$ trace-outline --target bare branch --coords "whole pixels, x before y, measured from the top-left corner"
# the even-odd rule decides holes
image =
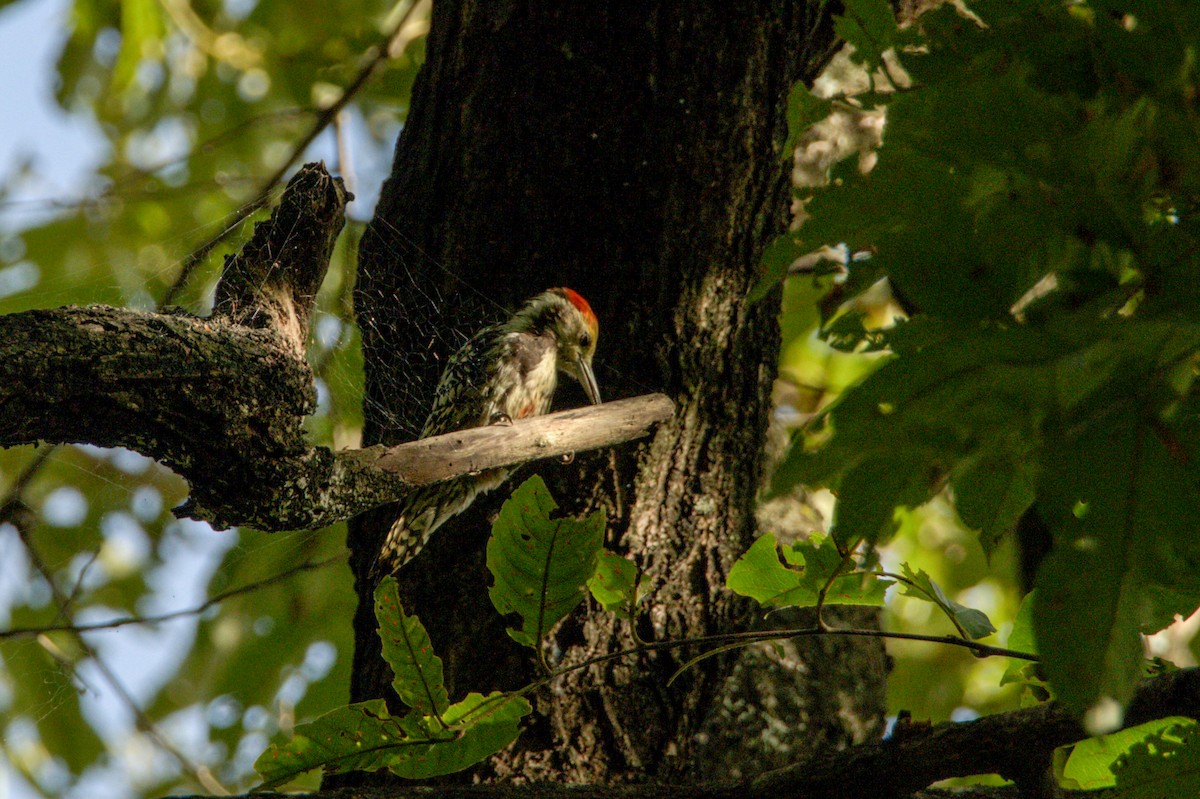
[[[243,524],[265,530],[319,529],[402,497],[415,486],[437,482],[473,472],[621,444],[648,434],[651,428],[671,416],[675,404],[662,394],[653,394],[519,421],[502,426],[469,429],[386,448],[382,446],[332,453],[324,448],[313,448],[285,462],[274,460],[262,463],[262,468],[280,472],[278,482],[242,487],[243,491],[271,492],[271,501],[235,504],[227,494],[213,497],[221,504],[209,506],[193,500],[176,510],[176,514],[223,524]],[[194,496],[200,496],[199,485],[193,484]],[[256,453],[244,453],[249,459]]]
[[[114,630],[129,625],[152,625],[190,616],[197,616],[228,599],[259,590],[284,581],[297,574],[324,568],[344,560],[344,556],[328,558],[320,561],[307,561],[266,578],[216,594],[197,606],[153,616],[124,616],[101,622],[81,624],[59,624],[11,628],[7,630],[0,630],[0,640],[33,637],[52,632],[64,632],[79,633]]]
[[[495,426],[465,430],[398,445],[387,450],[375,463],[378,468],[396,474],[410,484],[431,483],[478,471],[616,445],[646,435],[652,426],[671,417],[675,404],[665,395],[658,393],[516,421],[510,426]]]

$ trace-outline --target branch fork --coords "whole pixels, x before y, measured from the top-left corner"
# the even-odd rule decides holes
[[[63,307],[0,316],[0,447],[51,441],[127,447],[161,461],[188,480],[192,494],[176,514],[210,522],[215,526],[247,525],[267,531],[317,529],[402,497],[413,487],[480,470],[622,443],[641,436],[673,413],[673,403],[664,395],[650,395],[518,422],[510,426],[473,429],[401,445],[335,452],[306,443],[302,424],[316,406],[314,378],[305,356],[313,305],[352,196],[319,162],[302,167],[288,184],[271,218],[256,225],[251,240],[236,254],[227,257],[210,318],[199,318],[177,311],[155,313],[103,306]]]

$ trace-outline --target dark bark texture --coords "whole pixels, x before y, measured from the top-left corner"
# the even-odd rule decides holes
[[[347,196],[340,179],[332,178],[321,164],[308,164],[291,179],[270,219],[260,223],[240,254],[228,257],[213,317],[204,320],[184,313],[154,313],[98,306],[37,310],[0,317],[0,446],[42,441],[127,447],[162,461],[190,481],[192,492],[185,512],[218,525],[251,524],[267,530],[318,527],[348,516],[373,491],[382,492],[381,503],[397,495],[395,480],[352,458],[339,462],[330,451],[306,443],[302,419],[315,408],[316,394],[304,353],[311,302],[325,275],[333,243],[343,226]]]
[[[435,3],[427,54],[389,180],[361,247],[356,302],[367,362],[367,444],[411,438],[420,427],[441,365],[467,333],[545,287],[568,285],[588,297],[602,323],[597,371],[606,399],[662,391],[676,401],[677,413],[649,442],[539,470],[567,513],[603,507],[609,518],[608,544],[638,561],[655,591],[637,632],[652,640],[726,632],[748,625],[750,609],[723,588],[726,572],[755,536],[754,513],[778,349],[778,296],[753,306],[745,302],[763,247],[785,227],[788,207],[785,106],[791,84],[814,76],[832,52],[833,36],[824,3],[779,0],[759,3],[653,2],[623,5],[446,0]],[[706,659],[668,686],[668,678],[692,652],[680,650],[596,667],[565,679],[537,698],[537,720],[513,749],[486,765],[479,777],[577,781],[695,778],[689,761],[731,669],[733,657]],[[487,599],[484,542],[502,490],[445,526],[400,575],[402,599],[421,616],[445,662],[451,693],[517,688],[535,677],[531,655],[509,641]],[[625,625],[599,612],[581,612],[561,624],[548,651],[551,661],[566,664],[634,643]],[[365,579],[360,580],[352,700],[390,695]],[[364,516],[351,529],[352,564],[360,579],[368,570],[391,516],[386,510]],[[559,401],[580,404],[582,393],[567,385]],[[394,374],[415,390],[396,392]]]

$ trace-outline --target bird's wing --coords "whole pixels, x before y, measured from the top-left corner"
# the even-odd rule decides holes
[[[489,383],[489,367],[501,333],[497,328],[487,328],[476,335],[452,356],[438,383],[432,407],[422,430],[421,438],[487,424],[491,418]]]

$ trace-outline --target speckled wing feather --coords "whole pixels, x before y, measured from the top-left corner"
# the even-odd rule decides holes
[[[496,326],[482,330],[451,357],[438,383],[433,405],[422,429],[421,438],[488,424],[495,413],[494,398],[488,396],[488,369],[504,336],[503,328]],[[419,488],[406,497],[401,511],[387,534],[373,570],[377,576],[394,573],[405,563],[419,553],[435,530],[450,518],[469,506],[477,494],[503,481],[508,470],[496,470],[496,475],[467,476]]]
[[[422,429],[421,438],[483,425],[490,421],[490,401],[487,397],[488,367],[498,343],[504,335],[502,327],[494,326],[480,331],[451,357],[438,383],[432,407]]]

